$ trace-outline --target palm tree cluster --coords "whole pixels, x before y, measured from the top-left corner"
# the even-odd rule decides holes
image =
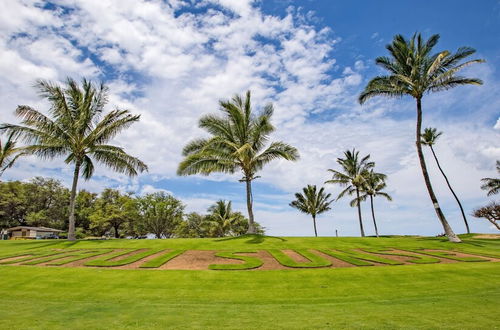
[[[104,108],[108,100],[108,88],[102,84],[96,85],[84,79],[80,85],[69,77],[64,87],[42,80],[37,81],[36,86],[41,96],[49,101],[50,107],[48,115],[26,105],[17,106],[16,114],[21,120],[21,125],[5,124],[0,125],[0,133],[8,133],[7,141],[0,142],[0,175],[21,156],[35,155],[45,160],[64,155],[66,163],[74,166],[73,182],[71,187],[68,239],[75,240],[75,201],[79,177],[89,180],[94,172],[94,163],[100,163],[117,172],[132,176],[148,170],[147,166],[139,159],[128,154],[120,147],[108,144],[116,135],[139,120],[140,116],[131,114],[128,110],[116,109],[105,113]],[[422,129],[423,114],[422,101],[425,94],[447,90],[460,85],[481,85],[482,80],[458,75],[461,70],[472,64],[485,62],[481,59],[465,60],[475,53],[474,48],[462,47],[455,52],[443,51],[432,53],[439,40],[439,35],[433,35],[426,41],[419,34],[415,34],[409,39],[397,34],[388,46],[389,56],[378,57],[375,62],[389,73],[370,80],[359,96],[360,105],[376,96],[396,97],[411,96],[416,102],[416,149],[425,185],[437,216],[449,240],[455,242],[460,242],[448,222],[439,204],[430,180],[424,155],[422,145],[429,147],[439,168],[459,206],[468,232],[469,228],[463,207],[443,170],[433,147],[442,133],[433,128]],[[184,147],[182,153],[184,158],[178,166],[177,175],[208,175],[215,172],[231,174],[238,173],[242,175],[240,181],[245,183],[248,218],[248,233],[256,233],[253,209],[252,181],[260,177],[256,174],[266,165],[275,160],[295,161],[299,159],[299,150],[283,141],[268,142],[275,128],[271,123],[274,110],[272,104],[266,105],[260,113],[255,113],[252,108],[250,90],[243,96],[235,95],[232,99],[219,101],[220,113],[203,116],[199,121],[199,127],[206,131],[210,136],[193,140]],[[343,189],[335,200],[351,195],[350,205],[357,208],[361,236],[365,236],[360,203],[369,199],[376,237],[379,235],[374,210],[374,198],[378,196],[391,200],[390,196],[384,191],[386,175],[376,172],[369,155],[360,158],[359,152],[354,149],[344,152],[344,158],[337,158],[339,169],[329,169],[332,177],[324,183],[340,185]],[[331,195],[313,185],[307,185],[289,205],[312,216],[315,233],[317,237],[316,216],[329,210],[332,202]],[[221,232],[231,223],[230,206],[221,202],[215,205],[212,211]],[[482,187],[490,195],[499,192],[499,179],[485,178]],[[25,146],[16,147],[16,140],[24,142]],[[500,164],[497,160],[497,170],[500,170]]]
[[[60,156],[65,156],[65,163],[74,165],[74,170],[70,201],[68,240],[75,240],[75,202],[78,180],[81,174],[86,181],[91,178],[94,172],[94,162],[100,163],[118,172],[133,176],[147,170],[147,166],[139,159],[129,155],[120,147],[108,144],[117,134],[139,120],[140,115],[133,115],[127,110],[115,109],[104,115],[104,108],[108,99],[108,90],[104,84],[97,86],[83,78],[81,86],[74,80],[68,78],[64,88],[43,80],[37,81],[36,85],[41,96],[50,102],[49,116],[29,106],[23,105],[17,106],[16,115],[21,118],[21,125],[6,124],[0,125],[0,132],[7,132],[11,138],[17,138],[28,145],[22,148],[23,155],[34,155],[44,159],[50,159]]]
[[[416,126],[416,148],[425,184],[437,216],[443,227],[446,235],[451,242],[461,242],[453,231],[440,207],[430,180],[422,148],[422,100],[425,94],[433,92],[445,91],[460,85],[482,85],[482,80],[474,78],[470,78],[457,75],[461,70],[473,64],[484,62],[484,60],[476,59],[461,62],[474,54],[475,50],[469,47],[461,47],[454,53],[445,50],[435,53],[431,53],[441,37],[436,34],[431,36],[428,40],[424,40],[421,35],[416,33],[409,40],[401,35],[396,35],[391,43],[386,46],[390,56],[382,56],[375,59],[376,64],[388,71],[387,75],[378,76],[369,81],[363,92],[358,96],[361,104],[376,96],[384,96],[394,98],[400,98],[404,96],[410,96],[415,99],[417,119]]]

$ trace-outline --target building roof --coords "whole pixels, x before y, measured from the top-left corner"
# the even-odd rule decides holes
[[[14,227],[7,229],[7,232],[9,232],[21,230],[30,230],[42,232],[57,232],[55,233],[63,232],[63,230],[61,230],[45,227],[37,227],[21,226],[18,226]]]

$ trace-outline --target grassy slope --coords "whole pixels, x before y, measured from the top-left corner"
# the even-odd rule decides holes
[[[377,327],[382,328],[457,328],[492,329],[498,326],[497,304],[500,298],[500,263],[471,263],[467,263],[272,271],[188,271],[120,270],[107,269],[0,266],[0,328],[102,328],[173,328],[177,327],[248,328],[264,327],[269,328],[343,328]],[[109,241],[69,243],[63,242],[0,242],[0,254],[36,249],[41,246],[85,248],[106,247],[204,249],[241,251],[271,248],[357,248],[361,247],[436,248],[456,247],[440,239],[386,238],[378,239],[336,238],[287,238],[283,241],[276,238],[246,237],[232,240],[193,240]],[[500,255],[500,241],[467,239],[460,249],[496,255]]]

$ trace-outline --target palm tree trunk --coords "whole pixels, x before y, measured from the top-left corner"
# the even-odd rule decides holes
[[[421,103],[421,99],[417,98],[417,114],[416,137],[416,141],[417,153],[419,158],[420,164],[426,187],[428,191],[429,195],[434,207],[436,213],[444,229],[446,235],[449,241],[454,242],[461,242],[461,240],[456,236],[451,227],[447,221],[440,207],[432,187],[426,166],[425,159],[422,151],[421,140],[422,111]]]
[[[358,210],[359,226],[360,224],[361,237],[365,237],[365,235],[362,220],[361,210],[360,203],[361,205],[360,199],[359,190],[360,189],[356,188],[357,199],[358,201],[357,206]]]
[[[313,214],[312,219],[313,217],[313,223],[314,227],[315,237],[319,236],[317,234],[316,222],[316,218]]]
[[[470,230],[469,225],[464,212],[463,208],[459,199],[452,188],[446,175],[441,167],[437,157],[432,146],[430,144],[430,148],[434,157],[438,167],[444,178],[449,188],[458,204],[461,211],[464,222],[466,227],[467,233],[468,234],[470,234]]]
[[[75,165],[74,175],[73,180],[70,198],[69,217],[68,240],[72,241],[76,240],[75,233],[75,205],[77,186],[79,174],[81,164],[78,160]]]
[[[373,221],[376,235],[377,239],[379,237],[378,230],[375,217],[374,209],[373,196],[370,195],[371,209]]]
[[[252,208],[253,201],[252,194],[251,181],[247,176],[245,180],[246,184],[247,203],[247,207],[249,219],[249,224],[247,232],[247,234],[255,234],[255,227],[254,223],[253,206]]]

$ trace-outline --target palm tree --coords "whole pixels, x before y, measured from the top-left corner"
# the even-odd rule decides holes
[[[448,188],[449,188],[458,204],[461,211],[466,228],[468,234],[470,234],[469,226],[461,203],[458,197],[452,188],[450,183],[442,168],[434,150],[433,146],[436,142],[438,138],[442,135],[442,132],[437,132],[437,128],[424,128],[424,132],[421,136],[421,143],[429,147],[433,155],[437,165],[447,184]]]
[[[392,57],[377,57],[376,64],[389,71],[389,75],[375,77],[369,82],[359,97],[359,102],[363,105],[368,99],[379,95],[398,98],[407,95],[412,96],[416,101],[417,116],[416,133],[416,147],[425,183],[431,200],[435,209],[437,216],[441,223],[449,240],[455,242],[460,242],[447,221],[440,207],[432,187],[427,170],[421,144],[422,106],[422,99],[425,93],[436,92],[450,89],[456,86],[470,84],[479,85],[483,82],[479,79],[462,77],[457,75],[460,70],[472,64],[485,61],[478,59],[460,62],[475,53],[474,49],[467,47],[461,47],[454,53],[445,50],[434,54],[430,53],[439,40],[439,35],[433,35],[426,41],[422,40],[421,34],[414,34],[410,41],[401,35],[396,35],[392,43],[386,46]]]
[[[379,237],[378,229],[375,216],[374,207],[374,203],[373,199],[378,196],[385,197],[387,200],[392,201],[392,197],[387,193],[382,191],[386,188],[386,182],[385,184],[386,175],[381,173],[376,173],[372,170],[366,174],[364,183],[362,186],[362,194],[359,198],[353,199],[350,203],[352,207],[358,205],[361,201],[365,201],[369,196],[370,200],[371,210],[376,236]]]
[[[307,185],[307,187],[303,188],[303,194],[297,192],[295,195],[296,200],[292,201],[289,205],[294,208],[295,208],[304,213],[312,215],[315,235],[317,238],[316,217],[317,215],[325,212],[331,209],[330,204],[335,200],[330,200],[331,194],[325,194],[323,186],[318,192],[316,185]]]
[[[226,202],[225,200],[218,200],[217,202],[208,208],[210,222],[212,229],[215,233],[215,237],[222,237],[226,235],[226,233],[230,231],[233,223],[237,218],[237,214],[232,211],[232,202],[230,201]]]
[[[257,178],[256,173],[268,163],[276,159],[283,159],[293,161],[297,160],[299,156],[297,149],[283,142],[272,142],[268,147],[264,149],[269,136],[275,129],[270,121],[273,114],[273,105],[269,103],[259,115],[253,114],[250,99],[251,95],[249,90],[244,98],[236,95],[229,101],[220,101],[220,108],[223,116],[211,115],[203,116],[199,122],[199,127],[205,129],[212,137],[193,140],[184,147],[183,152],[184,160],[180,163],[177,171],[178,175],[186,175],[199,174],[208,175],[213,172],[234,173],[238,170],[242,171],[243,177],[240,181],[246,183],[247,206],[249,218],[248,233],[255,234],[254,218],[252,206],[253,202],[251,184],[253,180]]]
[[[4,171],[13,166],[16,161],[19,157],[24,155],[22,151],[23,151],[23,147],[16,147],[16,141],[13,140],[13,135],[12,133],[8,136],[7,140],[2,145],[2,141],[0,141],[0,178]]]
[[[44,159],[49,159],[59,156],[66,156],[65,163],[74,165],[74,171],[70,202],[68,240],[75,240],[75,201],[78,179],[81,173],[84,179],[90,179],[94,172],[94,161],[102,164],[118,172],[133,176],[147,170],[147,166],[137,158],[130,156],[120,147],[106,144],[117,134],[139,120],[140,116],[131,114],[128,110],[116,109],[104,115],[102,110],[107,102],[108,89],[102,84],[96,86],[84,78],[80,87],[73,79],[68,78],[64,88],[47,81],[39,80],[36,84],[41,96],[47,99],[51,105],[48,116],[37,110],[25,105],[17,106],[16,115],[22,119],[22,125],[4,124],[0,125],[0,131],[7,131],[14,137],[18,137],[28,144],[24,149],[27,154],[33,154]]]
[[[367,173],[375,166],[374,162],[368,162],[370,155],[365,156],[360,161],[359,156],[359,152],[354,149],[351,151],[344,151],[345,158],[338,158],[337,163],[342,167],[342,172],[331,169],[327,170],[333,173],[332,179],[325,182],[326,183],[338,184],[346,188],[338,195],[337,200],[347,195],[352,195],[356,192],[356,197],[359,201],[360,196],[360,192],[363,186]],[[363,238],[365,236],[362,219],[360,203],[357,203],[359,223],[360,227],[361,235]]]
[[[496,194],[500,191],[500,178],[484,178],[480,180],[484,183],[483,184],[480,189],[487,190],[488,190],[487,195],[488,196],[490,196]],[[496,169],[499,174],[500,174],[500,162],[498,159],[496,162]]]

